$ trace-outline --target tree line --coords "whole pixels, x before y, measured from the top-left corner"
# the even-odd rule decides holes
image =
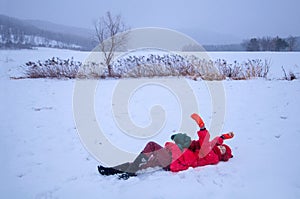
[[[295,51],[297,48],[297,38],[292,36],[290,36],[287,38],[285,39],[277,36],[275,37],[268,37],[256,38],[252,38],[249,40],[245,40],[242,44],[243,47],[248,51]]]

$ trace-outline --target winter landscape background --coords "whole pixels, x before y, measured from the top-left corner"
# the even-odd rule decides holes
[[[299,119],[300,105],[300,29],[299,0],[258,0],[244,1],[236,0],[218,1],[192,0],[188,1],[158,0],[145,1],[137,0],[122,1],[116,0],[89,0],[76,2],[68,0],[36,1],[0,0],[0,160],[2,167],[0,171],[0,198],[48,199],[53,198],[134,198],[157,199],[182,198],[250,198],[300,198],[300,164],[298,160],[300,133]],[[191,123],[189,135],[195,140],[197,127],[189,117],[182,118],[183,108],[192,101],[189,97],[192,92],[197,102],[197,112],[202,116],[209,130],[220,127],[218,134],[233,131],[236,137],[225,142],[232,148],[233,158],[228,161],[175,173],[158,170],[149,170],[127,180],[119,180],[117,176],[101,176],[97,170],[97,165],[112,166],[91,152],[91,146],[102,145],[102,140],[94,139],[89,146],[84,141],[82,133],[90,133],[89,125],[83,132],[76,114],[76,108],[90,104],[94,112],[93,124],[97,124],[107,140],[114,146],[126,153],[138,154],[147,142],[151,140],[163,145],[175,132],[179,131],[181,122]],[[78,70],[90,56],[92,49],[104,43],[100,36],[101,22],[110,12],[115,20],[120,16],[120,30],[148,30],[139,39],[147,44],[134,48],[119,46],[125,56],[113,63],[113,69],[120,73],[110,73],[108,65],[98,73],[94,73],[103,63],[88,62],[88,66],[94,67],[89,76],[79,75]],[[118,122],[127,115],[135,126],[144,127],[151,123],[151,108],[158,105],[165,111],[166,119],[160,129],[149,137],[137,137],[124,133]],[[201,67],[193,71],[190,60],[177,56],[161,56],[168,51],[186,51],[178,54],[200,55],[199,51],[205,51],[210,60],[204,66],[224,67],[219,81],[207,81]],[[137,89],[124,88],[118,91],[126,97],[126,91],[131,91],[128,99],[122,97],[115,99],[119,84],[136,79],[143,81],[154,80],[155,74],[146,79],[142,74],[146,69],[153,70],[151,66],[156,66],[155,72],[169,68],[173,75],[166,73],[158,75],[160,83],[143,84]],[[76,104],[76,100],[88,98],[83,90],[78,96],[78,82],[94,82],[95,89],[90,97],[94,103]],[[184,82],[189,86],[182,100],[175,94],[181,87],[176,83],[173,90],[163,84],[168,81]],[[245,75],[263,68],[255,66],[261,62],[270,67],[264,75]],[[167,48],[177,44],[181,38],[188,38],[188,42],[179,49]],[[220,93],[214,93],[209,89],[212,84],[223,85]],[[214,126],[214,117],[224,111],[223,120]],[[100,154],[106,154],[113,159],[117,155],[109,150],[98,150]],[[156,39],[150,28],[158,30],[162,38]],[[165,30],[182,36],[173,38],[168,34],[162,34]],[[145,48],[153,48],[153,44],[158,56],[149,53]],[[130,76],[127,69],[136,71],[137,76]],[[118,115],[113,114],[114,107],[119,107]],[[221,101],[225,105],[214,104],[214,99]],[[40,71],[47,71],[45,76],[40,75]],[[111,34],[104,34],[106,40]],[[82,114],[84,120],[88,114]],[[240,76],[233,76],[234,72]]]
[[[98,175],[96,167],[100,163],[86,151],[77,133],[73,115],[72,103],[75,80],[39,79],[10,79],[20,73],[19,66],[30,60],[46,60],[50,55],[66,59],[72,57],[76,60],[84,60],[89,53],[67,50],[41,48],[37,50],[1,50],[0,58],[1,104],[0,128],[1,132],[1,160],[2,164],[1,175],[1,198],[8,198],[120,198],[130,198],[143,196],[145,198],[179,198],[183,197],[196,198],[252,198],[256,197],[289,198],[296,198],[300,197],[299,170],[299,163],[296,159],[300,146],[298,142],[300,135],[299,118],[300,83],[298,79],[291,81],[282,80],[283,76],[281,65],[292,71],[299,77],[299,53],[274,52],[240,53],[229,52],[209,53],[213,59],[221,58],[230,61],[240,61],[253,58],[270,59],[272,64],[268,79],[258,79],[235,81],[229,79],[222,81],[226,95],[226,111],[223,132],[234,131],[237,136],[226,143],[232,147],[234,158],[228,162],[189,170],[177,173],[159,171],[142,174],[126,181],[119,180],[114,176],[107,177]],[[150,139],[162,144],[179,128],[180,108],[174,96],[162,89],[141,89],[130,101],[130,113],[132,113],[132,120],[141,123],[148,123],[149,108],[155,103],[161,104],[166,111],[168,120],[162,131]],[[117,128],[110,111],[112,90],[119,80],[99,80],[99,86],[95,94],[97,118],[107,137],[118,147],[137,154],[148,140],[139,140],[126,136]],[[212,116],[211,101],[205,82],[187,79],[198,100],[200,113],[208,125]]]

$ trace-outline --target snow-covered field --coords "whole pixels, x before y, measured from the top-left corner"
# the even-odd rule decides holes
[[[10,79],[18,67],[26,62],[47,59],[53,57],[68,58],[73,57],[81,62],[89,53],[64,50],[40,49],[37,50],[0,51],[0,110],[1,114],[0,119],[1,146],[0,157],[2,167],[0,173],[0,198],[142,198],[279,198],[300,198],[300,164],[298,160],[300,149],[300,127],[299,123],[300,103],[300,80],[284,81],[279,79],[283,77],[282,66],[299,74],[300,53],[210,53],[210,57],[225,59],[229,61],[242,61],[256,58],[271,59],[270,80],[259,79],[244,81],[222,81],[226,97],[226,112],[224,121],[223,132],[232,131],[236,133],[235,138],[226,142],[232,147],[234,157],[228,162],[189,170],[177,173],[159,171],[143,174],[125,181],[119,180],[114,176],[107,177],[99,175],[96,168],[99,163],[93,156],[89,154],[81,142],[74,122],[73,99],[75,80],[28,79],[14,80]],[[160,133],[150,139],[162,144],[177,129],[181,111],[176,100],[165,89],[144,88],[138,90],[129,103],[132,121],[142,124],[149,122],[147,111],[153,103],[163,105],[167,114],[167,121]],[[129,151],[138,153],[148,139],[138,140],[121,134],[110,115],[109,105],[113,89],[119,80],[101,80],[95,94],[95,106],[97,118],[107,137],[115,144]],[[212,116],[211,103],[205,82],[187,80],[198,101],[202,116],[208,124]]]

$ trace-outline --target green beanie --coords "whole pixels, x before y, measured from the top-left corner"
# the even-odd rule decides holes
[[[176,143],[178,147],[182,150],[185,148],[188,148],[190,146],[191,142],[191,138],[187,135],[184,133],[185,134],[181,133],[177,133],[179,134],[175,134],[171,136],[171,139]]]

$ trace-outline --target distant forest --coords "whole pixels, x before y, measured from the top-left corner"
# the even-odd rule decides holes
[[[272,37],[252,38],[248,40],[244,40],[243,42],[239,44],[217,45],[205,45],[203,46],[205,50],[210,51],[300,51],[300,37],[289,36],[288,38],[281,38],[277,36],[278,37]],[[199,46],[192,45],[188,45],[183,48],[184,51],[197,51],[199,50]]]
[[[248,52],[249,51],[294,51],[299,50],[299,36],[298,38],[296,37],[290,36],[287,38],[281,38],[277,36],[277,37],[272,38],[272,37],[252,38],[252,39],[244,41],[242,44]]]

